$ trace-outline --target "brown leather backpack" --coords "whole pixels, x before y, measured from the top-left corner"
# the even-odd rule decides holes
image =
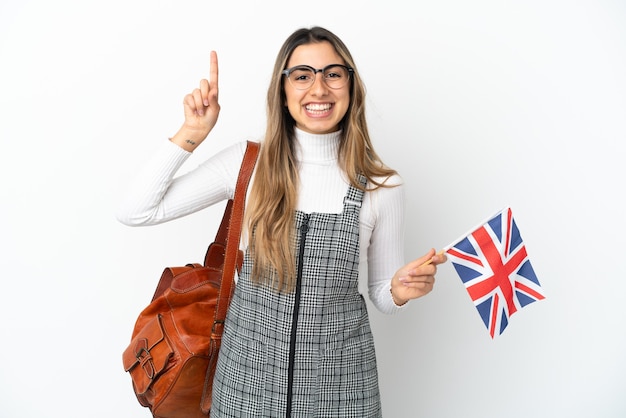
[[[195,263],[180,267],[165,268],[157,287],[151,303],[141,312],[135,324],[130,344],[123,354],[124,369],[130,374],[134,391],[140,404],[149,408],[154,418],[206,418],[210,411],[213,378],[221,341],[227,309],[234,289],[234,274],[241,266],[243,255],[239,248],[245,199],[248,183],[256,161],[259,144],[249,141],[239,174],[234,198],[228,201],[215,241],[209,245],[203,265]]]

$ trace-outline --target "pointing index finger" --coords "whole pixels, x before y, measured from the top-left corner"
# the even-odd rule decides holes
[[[213,88],[217,89],[218,85],[218,60],[216,51],[211,51],[210,56],[210,68],[209,81],[211,88]]]

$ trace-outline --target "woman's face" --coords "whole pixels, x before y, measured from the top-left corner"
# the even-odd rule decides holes
[[[299,90],[292,86],[288,80],[284,80],[284,86],[288,110],[295,121],[298,128],[306,132],[317,134],[323,134],[337,131],[340,123],[347,111],[350,100],[350,81],[338,89],[329,88],[325,82],[322,73],[317,73],[313,84],[309,89]],[[317,69],[321,69],[331,64],[344,64],[343,60],[336,52],[330,42],[324,41],[319,43],[315,43],[298,46],[293,52],[287,64],[287,69],[300,65],[306,65]]]

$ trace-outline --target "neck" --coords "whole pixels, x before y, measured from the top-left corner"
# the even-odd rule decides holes
[[[341,132],[339,131],[326,134],[313,134],[305,132],[296,128],[295,133],[298,146],[297,151],[298,160],[302,162],[323,162],[336,161]]]

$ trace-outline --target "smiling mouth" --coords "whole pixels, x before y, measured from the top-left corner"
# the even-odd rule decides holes
[[[308,112],[315,113],[323,113],[328,111],[332,108],[332,104],[328,103],[324,103],[326,104],[309,104],[305,106],[305,108]]]

